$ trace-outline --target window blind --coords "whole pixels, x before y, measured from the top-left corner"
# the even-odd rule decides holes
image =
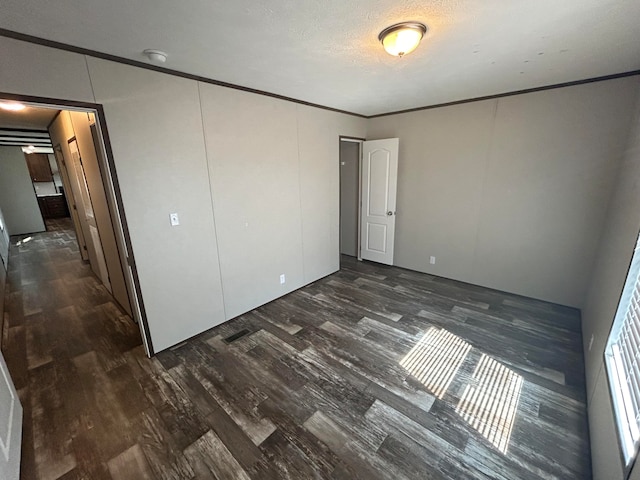
[[[638,452],[640,444],[640,264],[640,238],[636,246],[616,313],[605,351],[605,362],[609,378],[609,382],[616,421],[625,464],[625,471],[629,469]]]

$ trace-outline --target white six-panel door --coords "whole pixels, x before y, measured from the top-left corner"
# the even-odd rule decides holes
[[[18,480],[21,454],[22,416],[23,410],[6,365],[6,364],[0,352],[0,477],[4,480]]]
[[[395,226],[398,155],[399,138],[386,139],[363,142],[362,159],[361,193],[362,197],[361,214],[360,255],[362,259],[390,265],[393,264]]]

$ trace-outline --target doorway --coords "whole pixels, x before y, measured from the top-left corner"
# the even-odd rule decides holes
[[[108,291],[122,311],[138,324],[144,348],[149,357],[154,353],[149,334],[138,280],[112,157],[102,110],[100,105],[87,104],[30,97],[26,98],[11,96],[8,101],[22,106],[16,114],[35,112],[49,112],[50,120],[44,127],[40,124],[40,130],[45,132],[50,145],[46,153],[50,155],[52,165],[59,173],[60,186],[55,186],[57,195],[62,190],[71,218],[68,224],[73,226],[81,257]],[[34,180],[31,170],[27,173],[28,162],[22,161],[27,182]],[[13,147],[26,149],[27,158],[34,145],[27,144]],[[21,231],[12,232],[10,222],[6,222],[9,235],[26,233]],[[0,114],[0,128],[8,116]],[[45,184],[34,185],[33,189],[37,198],[38,188]],[[19,139],[17,143],[26,143]],[[8,204],[16,203],[11,200]]]
[[[359,215],[360,193],[360,164],[362,140],[342,137],[340,141],[339,159],[340,165],[340,254],[359,258]]]
[[[340,137],[339,161],[340,165],[340,254],[355,257],[359,260],[367,260],[389,265],[393,265],[395,237],[397,181],[399,138],[391,138],[366,141],[362,139]]]

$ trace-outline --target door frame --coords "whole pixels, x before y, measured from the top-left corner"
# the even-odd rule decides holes
[[[357,217],[357,244],[356,251],[357,255],[356,257],[358,261],[362,261],[361,252],[361,217],[362,195],[361,187],[362,171],[362,144],[367,139],[358,137],[340,135],[338,146],[339,148],[342,141],[343,142],[359,143],[358,165],[358,194]],[[340,188],[338,188],[339,198],[339,240],[341,237],[341,215],[340,208],[342,200]],[[338,149],[338,155],[339,181],[341,177],[340,160],[340,148]],[[341,255],[340,248],[339,249],[339,256]]]
[[[53,146],[54,154],[58,168],[65,192],[65,199],[73,222],[76,235],[76,239],[82,259],[86,261],[89,259],[88,250],[80,222],[79,215],[76,204],[75,196],[71,190],[71,181],[64,157],[61,144],[56,142]]]
[[[121,263],[130,266],[124,271],[127,288],[133,286],[133,291],[129,291],[134,320],[138,323],[147,355],[151,357],[155,354],[150,333],[135,259],[131,243],[131,239],[123,203],[121,191],[117,175],[112,148],[103,107],[101,104],[54,98],[25,95],[4,92],[0,92],[0,98],[41,107],[48,107],[60,110],[74,110],[94,113],[97,130],[101,135],[103,151],[101,155],[97,155],[100,172],[106,195],[118,246],[122,245],[125,248],[118,248]]]
[[[108,270],[101,238],[97,226],[94,209],[90,193],[79,147],[75,134],[67,142],[71,156],[70,160],[73,177],[72,181],[77,189],[77,193],[74,192],[73,185],[68,193],[73,196],[75,206],[80,205],[81,209],[77,210],[79,217],[83,219],[81,225],[86,225],[87,231],[82,233],[86,240],[87,235],[90,239],[88,251],[90,259],[93,259],[92,269],[95,275],[99,277],[103,284],[113,296],[113,291],[110,282]],[[77,155],[77,160],[74,156],[74,151]],[[97,271],[93,269],[97,267]]]

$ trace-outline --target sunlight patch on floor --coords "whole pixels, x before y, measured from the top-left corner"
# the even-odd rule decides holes
[[[455,411],[467,422],[503,453],[507,451],[516,415],[523,382],[522,377],[510,369],[486,354],[482,354],[472,376],[464,387],[462,394]],[[401,366],[417,379],[438,398],[442,399],[465,360],[473,349],[472,345],[456,335],[444,329],[430,327],[419,341],[400,362]]]
[[[431,327],[418,342],[400,362],[400,363],[410,374],[414,376],[439,398],[443,397],[449,386],[472,347],[470,344],[446,330]]]
[[[516,414],[523,383],[522,377],[508,368],[487,355],[483,354],[475,370],[471,381],[466,387],[456,409],[458,414],[503,453],[507,451]]]

